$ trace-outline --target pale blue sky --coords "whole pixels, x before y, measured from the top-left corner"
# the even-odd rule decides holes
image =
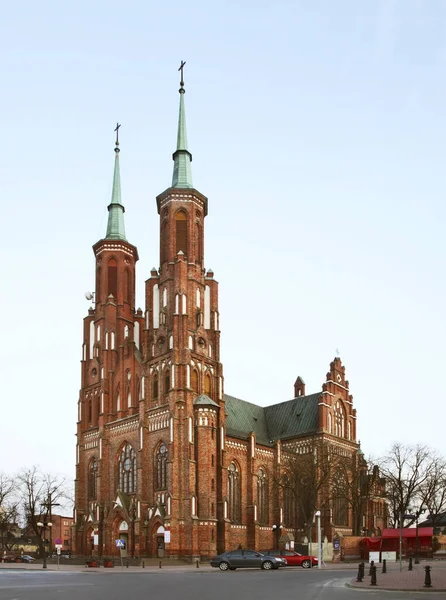
[[[137,303],[143,307],[144,281],[158,264],[158,219],[155,196],[170,185],[176,136],[180,60],[186,60],[186,110],[194,185],[209,198],[205,258],[219,283],[225,392],[264,405],[290,399],[297,374],[305,378],[308,393],[319,391],[337,347],[344,362],[358,414],[358,434],[366,454],[384,454],[393,441],[429,443],[446,455],[446,441],[441,432],[444,414],[445,265],[446,3],[441,0],[346,0],[187,2],[32,2],[28,0],[3,6],[0,28],[1,199],[3,222],[1,267],[3,330],[0,360],[1,379],[0,470],[11,472],[36,463],[44,470],[74,476],[74,453],[83,319],[89,306],[83,293],[94,286],[94,261],[91,246],[104,235],[112,182],[114,125],[121,122],[121,174],[127,238],[139,248]]]

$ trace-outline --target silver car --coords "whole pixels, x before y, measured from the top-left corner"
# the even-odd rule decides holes
[[[245,549],[238,549],[229,552],[225,552],[212,558],[210,562],[211,566],[218,568],[223,571],[232,570],[239,568],[259,568],[267,570],[276,569],[287,565],[286,560],[276,556],[272,556],[251,550]]]

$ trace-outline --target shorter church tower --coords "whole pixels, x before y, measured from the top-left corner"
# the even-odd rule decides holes
[[[107,424],[121,418],[138,414],[139,372],[138,352],[143,322],[143,311],[135,311],[135,266],[138,259],[137,248],[127,241],[124,226],[124,207],[121,200],[118,125],[116,129],[115,162],[111,202],[108,207],[108,219],[106,235],[93,246],[96,263],[95,291],[89,299],[94,299],[94,307],[90,308],[84,322],[84,330],[81,366],[81,388],[78,407],[77,445],[75,494],[77,550],[86,553],[91,551],[90,544],[102,546],[103,541],[100,533],[110,482],[109,461],[113,459],[107,437]]]

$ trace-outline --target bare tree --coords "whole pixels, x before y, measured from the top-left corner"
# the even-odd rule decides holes
[[[420,445],[412,446],[405,446],[397,442],[391,449],[388,456],[381,461],[381,471],[386,480],[386,493],[389,504],[389,512],[395,528],[403,525],[406,519],[404,515],[411,513],[414,521],[420,514],[423,503],[427,504],[428,499],[433,495],[430,484],[430,470],[439,459],[438,454],[428,447]],[[400,524],[402,514],[403,518]]]
[[[46,535],[44,529],[37,524],[41,522],[51,522],[52,509],[56,506],[63,506],[71,501],[67,486],[65,479],[48,474],[41,473],[36,466],[22,470],[18,476],[18,481],[20,489],[20,496],[27,529],[39,538],[40,554],[43,554]]]
[[[3,473],[0,473],[0,549],[3,551],[11,550],[14,546],[16,537],[13,532],[17,529],[17,525],[19,510],[19,503],[17,495],[17,487],[15,479]]]
[[[419,496],[419,502],[417,518],[425,511],[424,508],[428,509],[430,520],[434,528],[438,525],[441,519],[442,515],[446,510],[446,462],[444,458],[438,455],[433,455],[426,482],[421,488]]]
[[[330,487],[334,464],[328,448],[322,439],[312,439],[296,447],[285,447],[283,454],[283,473],[276,483],[281,488],[284,496],[292,499],[293,521],[294,528],[305,531],[307,537],[311,540],[311,529],[316,510],[325,508],[318,505],[320,499],[326,495],[322,494],[323,489]],[[284,500],[285,506],[288,501]]]
[[[378,496],[383,497],[384,491],[383,479],[380,475],[378,466],[371,459],[367,460],[362,453],[355,452],[351,455],[342,455],[338,456],[334,469],[333,480],[333,485],[331,495],[334,502],[344,499],[344,505],[350,507],[352,516],[352,535],[360,536],[363,532],[363,516],[366,515],[371,498]]]

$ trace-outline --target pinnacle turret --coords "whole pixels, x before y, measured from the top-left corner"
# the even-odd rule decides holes
[[[109,212],[106,236],[106,239],[115,239],[126,240],[124,222],[124,215],[125,209],[121,201],[121,188],[120,179],[119,156],[120,151],[119,146],[119,137],[118,137],[120,125],[118,123],[115,130],[116,131],[115,154],[115,161],[113,183],[112,196],[111,201],[108,207]]]

